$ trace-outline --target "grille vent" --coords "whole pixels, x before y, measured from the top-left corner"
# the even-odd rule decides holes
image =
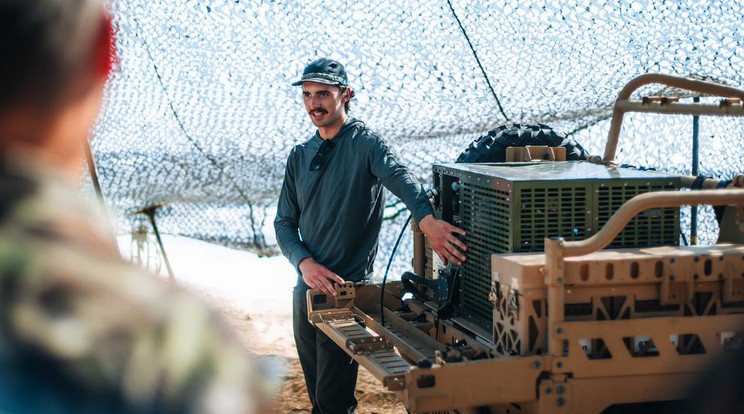
[[[647,210],[636,216],[614,240],[607,248],[621,248],[644,247],[663,245],[674,245],[678,244],[679,225],[678,208],[664,208]],[[618,185],[603,183],[597,188],[597,222],[595,226],[597,230],[602,227],[619,208],[628,200],[637,195],[652,191],[677,190],[676,186],[665,183],[652,183],[636,185],[629,183],[618,183]]]
[[[464,315],[473,319],[482,321],[489,325],[492,318],[492,305],[488,300],[488,295],[483,293],[489,291],[490,287],[491,261],[489,256],[494,253],[509,252],[511,247],[510,232],[510,193],[467,182],[463,182],[461,192],[460,218],[467,235],[464,240],[468,247],[467,253],[468,257],[461,268],[461,293]]]
[[[560,236],[568,240],[576,240],[585,238],[588,225],[587,213],[590,209],[588,203],[587,195],[589,190],[588,186],[574,186],[558,188],[524,188],[520,190],[519,207],[518,243],[514,245],[514,252],[532,252],[544,250],[544,237]]]

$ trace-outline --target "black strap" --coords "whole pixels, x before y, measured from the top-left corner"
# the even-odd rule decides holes
[[[691,188],[693,190],[700,190],[702,187],[704,181],[709,178],[709,177],[702,175],[698,175],[693,182]]]
[[[326,159],[318,172],[317,170],[317,175],[315,180],[305,201],[306,206],[312,199],[315,194],[318,185],[327,167],[331,160],[334,153],[335,146],[329,149],[329,153],[326,155]]]
[[[325,161],[321,167],[319,171],[317,171],[317,176],[311,188],[305,201],[304,205],[308,205],[314,196],[318,185],[323,175],[335,152],[335,148],[339,146],[338,142],[334,146],[329,149]],[[350,119],[339,131],[332,139],[334,141],[340,137],[345,133],[347,128],[350,128],[352,124]]]
[[[722,221],[725,210],[728,206],[713,206],[715,217],[718,224],[720,226]],[[721,189],[727,187],[731,182],[731,180],[722,180],[717,183],[716,188]]]
[[[654,167],[637,166],[630,164],[623,164],[618,167],[620,168],[635,169],[641,171],[656,171],[656,168]]]

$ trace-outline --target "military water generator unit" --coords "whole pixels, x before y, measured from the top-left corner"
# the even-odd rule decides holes
[[[599,165],[582,161],[563,162],[496,163],[490,164],[447,164],[434,166],[434,184],[439,190],[434,202],[435,213],[440,218],[465,230],[468,234],[462,239],[468,247],[467,259],[460,268],[453,299],[459,314],[487,331],[492,329],[492,305],[489,301],[491,286],[491,255],[501,253],[543,252],[545,237],[562,237],[566,240],[580,240],[591,236],[599,230],[620,206],[633,197],[646,192],[680,189],[680,177],[671,174]],[[679,208],[665,208],[646,211],[631,221],[612,243],[610,248],[622,248],[677,245],[679,238]],[[432,259],[431,249],[427,249],[427,264],[424,277],[437,279],[445,270],[440,261]]]

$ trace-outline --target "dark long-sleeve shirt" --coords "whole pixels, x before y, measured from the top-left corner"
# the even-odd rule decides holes
[[[274,223],[277,239],[282,252],[297,269],[303,259],[311,257],[346,280],[361,281],[372,272],[384,210],[383,185],[404,202],[417,222],[433,211],[422,185],[405,167],[399,164],[384,141],[367,129],[363,122],[350,118],[333,139],[335,146],[325,158],[325,166],[318,171],[310,171],[310,165],[323,141],[317,133],[307,141],[293,148],[288,158],[284,181]]]

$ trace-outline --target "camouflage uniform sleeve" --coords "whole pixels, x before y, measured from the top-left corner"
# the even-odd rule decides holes
[[[69,228],[70,220],[61,220],[70,231],[56,231],[56,220],[41,220],[34,223],[31,217],[45,217],[39,212],[32,214],[39,206],[31,202],[19,209],[27,218],[4,220],[0,229],[0,311],[5,348],[19,352],[30,350],[48,357],[65,377],[85,387],[113,391],[130,407],[149,407],[154,412],[216,413],[263,413],[268,402],[268,381],[217,314],[183,290],[166,284],[159,279],[120,259],[107,249],[89,245],[84,236],[86,227]],[[41,206],[60,205],[43,202]],[[45,224],[36,230],[34,224]]]

